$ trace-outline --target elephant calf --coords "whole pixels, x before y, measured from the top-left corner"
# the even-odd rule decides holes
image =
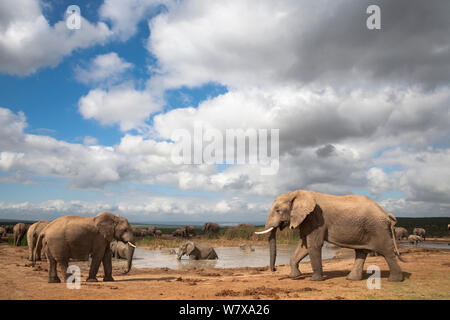
[[[419,242],[423,241],[423,238],[417,235],[409,235],[408,240],[410,243],[415,245],[416,246],[417,246]]]
[[[179,261],[184,254],[188,255],[190,259],[194,260],[198,260],[209,259],[209,260],[218,259],[218,257],[214,249],[210,246],[205,244],[201,244],[195,243],[191,241],[188,241],[181,245],[179,249],[177,258]]]

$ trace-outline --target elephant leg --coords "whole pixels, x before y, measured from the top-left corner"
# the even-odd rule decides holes
[[[48,270],[49,276],[48,283],[59,283],[62,281],[58,278],[57,273],[57,263],[56,261],[51,255],[47,254],[48,265]]]
[[[390,273],[388,280],[389,281],[397,282],[402,281],[403,281],[403,274],[401,269],[397,262],[396,257],[393,251],[393,250],[390,251],[382,253],[384,257],[388,265],[389,265]]]
[[[323,276],[322,261],[321,247],[315,247],[317,246],[308,248],[308,251],[313,271],[313,275],[311,279],[309,280],[316,281],[320,281],[324,280]]]
[[[102,262],[103,263],[104,275],[103,281],[114,281],[113,277],[112,276],[112,262],[111,249],[108,247],[107,247],[104,254]]]
[[[102,263],[103,255],[101,256],[97,254],[93,254],[93,255],[90,267],[88,279],[85,281],[90,282],[96,282],[98,281],[96,277],[101,261]]]
[[[351,271],[347,276],[348,281],[349,280],[361,280],[363,276],[363,268],[368,252],[365,250],[360,249],[356,249],[355,252],[355,261],[353,267]]]
[[[64,276],[64,282],[66,282],[68,277],[69,277],[73,274],[67,272],[68,268],[68,261],[59,261],[59,266],[61,274]]]
[[[289,275],[290,278],[294,278],[300,276],[301,274],[300,270],[299,269],[299,264],[302,259],[308,255],[308,250],[306,247],[306,240],[302,239],[299,243],[294,253],[293,254],[290,259],[290,263],[291,271]]]

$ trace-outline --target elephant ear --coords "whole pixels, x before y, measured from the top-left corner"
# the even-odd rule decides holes
[[[186,254],[189,255],[194,251],[195,247],[194,243],[192,242],[188,242],[186,245]]]
[[[290,228],[295,228],[299,226],[305,219],[309,214],[313,212],[316,205],[316,201],[315,201],[313,193],[309,191],[305,191],[297,191],[295,197],[292,202],[292,207],[290,215]]]
[[[112,241],[114,237],[115,227],[118,223],[120,218],[115,216],[112,214],[108,212],[102,212],[95,217],[94,220],[95,225],[98,230],[106,240],[110,242]]]

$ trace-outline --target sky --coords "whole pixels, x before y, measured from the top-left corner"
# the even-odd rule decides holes
[[[114,0],[94,1],[2,0],[0,4],[0,218],[29,220],[50,219],[69,214],[91,216],[103,211],[118,213],[133,222],[264,222],[274,198],[281,193],[302,189],[338,195],[362,194],[378,202],[384,210],[400,217],[450,217],[450,2],[443,0],[354,1],[346,0],[260,0],[207,0]],[[225,136],[228,129],[279,130],[279,168],[275,174],[261,175],[261,164],[174,163],[172,156],[177,143],[173,135],[179,129],[194,134],[196,125],[215,130]],[[66,23],[66,9],[74,3],[80,7],[80,29],[69,29]],[[368,29],[366,8],[374,3],[380,7],[380,29]]]

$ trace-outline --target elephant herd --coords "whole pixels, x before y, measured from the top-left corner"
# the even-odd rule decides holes
[[[288,227],[299,231],[300,241],[290,259],[290,278],[297,278],[302,275],[299,266],[300,261],[309,255],[313,273],[311,280],[316,281],[323,280],[321,249],[325,241],[337,246],[355,250],[355,261],[352,269],[346,278],[350,280],[361,280],[363,276],[363,268],[367,255],[372,252],[383,256],[390,268],[389,281],[403,281],[403,273],[396,259],[403,261],[399,252],[396,241],[406,238],[416,244],[425,239],[425,229],[415,228],[412,235],[408,235],[407,230],[401,227],[394,227],[397,221],[393,214],[385,212],[377,203],[365,196],[355,195],[337,196],[305,190],[298,190],[279,195],[272,204],[265,225],[265,229],[255,234],[269,234],[270,269],[275,272],[276,250],[276,232]],[[103,212],[94,217],[63,216],[51,222],[41,220],[29,227],[27,236],[30,249],[30,257],[33,266],[40,257],[41,250],[45,254],[49,265],[49,282],[60,282],[56,271],[59,264],[65,279],[70,275],[66,273],[69,259],[83,259],[90,255],[92,259],[87,281],[97,281],[96,276],[101,262],[104,269],[104,281],[113,281],[112,272],[112,257],[128,259],[127,272],[131,269],[133,253],[135,248],[136,229],[132,227],[126,219],[108,212]],[[192,259],[218,259],[215,250],[209,246],[188,241],[183,243],[178,251],[177,258],[187,255]],[[173,236],[188,238],[195,235],[194,226],[185,226],[174,231]],[[20,244],[19,239],[28,230],[25,225],[19,223],[13,228],[15,245]],[[202,230],[206,234],[219,232],[219,225],[212,223],[205,223]],[[154,227],[148,227],[145,234],[160,235],[160,231]],[[250,246],[242,250],[253,250]]]
[[[426,232],[424,228],[417,228],[419,227],[414,228],[413,232],[410,236],[405,228],[401,227],[396,227],[394,228],[395,234],[395,236],[397,240],[402,240],[406,238],[408,242],[417,246],[419,242],[425,241]]]

